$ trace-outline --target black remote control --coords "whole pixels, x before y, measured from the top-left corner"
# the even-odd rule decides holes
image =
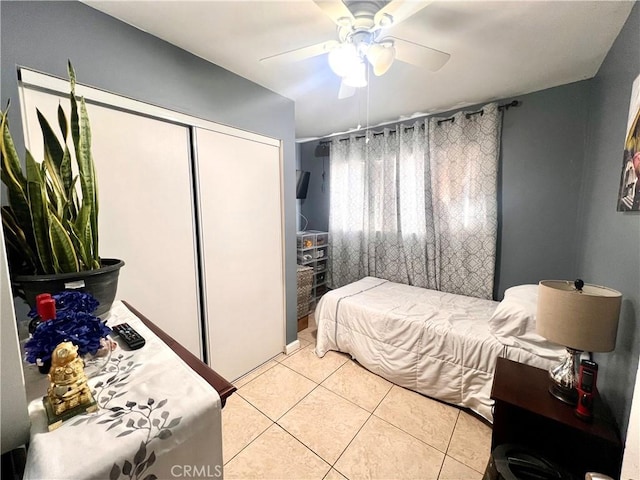
[[[127,323],[123,323],[111,327],[114,332],[118,335],[131,350],[135,350],[140,348],[145,345],[146,342],[144,338]]]

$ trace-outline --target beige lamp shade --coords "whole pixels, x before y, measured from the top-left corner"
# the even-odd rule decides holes
[[[574,281],[544,280],[539,283],[536,323],[537,333],[554,343],[577,350],[596,352],[608,352],[614,349],[616,341],[618,322],[622,297],[621,292],[605,287],[585,283],[581,292],[574,287]]]

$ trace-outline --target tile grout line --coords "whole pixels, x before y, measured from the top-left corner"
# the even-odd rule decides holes
[[[320,386],[320,385],[316,383],[313,389],[312,389],[299,400],[296,402],[288,409],[281,415],[279,416],[277,420],[275,420],[275,423],[277,423],[294,408],[306,398],[314,391]],[[283,428],[282,426],[277,424]]]
[[[394,387],[403,388],[390,382],[391,386],[384,395],[371,412],[349,399],[334,391],[330,388],[323,385],[325,381],[336,373],[352,360],[346,362],[333,372],[318,385],[326,389],[355,406],[367,412],[369,415],[363,424],[351,440],[331,467],[335,469],[335,465],[364,426],[369,421],[372,415],[376,417],[376,418],[385,422],[425,445],[443,454],[444,455],[440,470],[444,464],[444,459],[447,455],[447,453],[460,412],[460,410],[456,407],[451,407],[456,409],[456,421],[450,435],[445,452],[427,442],[406,431],[402,428],[376,415],[375,412],[392,390]],[[462,462],[460,463],[474,470],[476,470]],[[365,368],[357,363],[358,368]],[[340,472],[343,476],[342,472]]]
[[[416,439],[443,453],[453,459],[470,469],[480,474],[484,474],[484,471],[480,472],[473,467],[451,455],[447,454],[451,444],[455,430],[461,415],[465,410],[465,408],[457,405],[448,403],[428,396],[399,385],[393,384],[395,387],[417,393],[424,397],[455,409],[457,415],[447,446],[444,452],[438,448],[413,435],[409,432],[404,432]],[[468,414],[479,420],[484,424],[486,420],[474,412],[472,411]],[[396,427],[403,431],[404,431],[401,427]],[[377,418],[384,419],[376,415]],[[491,424],[489,428],[492,428]]]
[[[348,359],[319,383],[285,364],[277,360],[273,357],[272,359],[275,363],[238,389],[238,394],[245,401],[268,419],[272,423],[228,460],[225,464],[226,465],[239,455],[243,451],[270,428],[274,425],[276,425],[319,458],[326,464],[330,466],[329,470],[325,475],[325,477],[334,469],[346,478],[347,476],[334,467],[364,427],[371,419],[374,416],[402,432],[439,452],[440,450],[410,433],[378,416],[375,412],[387,397],[395,385],[391,382],[391,386],[382,398],[370,412],[351,400],[323,385],[323,383],[335,374],[351,361],[355,363],[359,368],[365,368],[352,358]],[[319,385],[336,395],[368,413],[368,417],[352,438],[333,464],[329,464],[325,459],[277,422],[281,419],[319,387]],[[243,396],[240,391],[241,388],[251,383],[277,365],[281,365],[287,368],[291,371],[316,384],[312,389],[274,421],[265,413]],[[454,433],[460,417],[460,409],[456,407],[457,413],[456,421],[446,448],[444,454],[443,462],[440,467],[438,477],[440,476],[446,457],[448,456],[470,469],[478,473],[481,473],[465,463],[451,456],[447,453],[450,448]],[[312,343],[299,349],[293,354],[284,356],[283,361],[299,353],[304,349],[309,347],[316,348]]]
[[[373,412],[369,412],[350,400],[343,397],[332,390],[331,390],[321,384],[346,365],[351,359],[346,361],[319,383],[317,383],[313,380],[316,385],[316,387],[312,390],[280,417],[278,420],[282,419],[285,415],[315,390],[320,386],[352,404],[368,413],[369,415],[363,424],[358,430],[353,437],[345,447],[333,464],[329,464],[330,468],[325,477],[334,469],[344,477],[349,480],[346,475],[335,468],[335,464],[337,463],[349,446],[360,432],[364,426],[369,420],[373,414]],[[276,421],[275,423],[279,426],[299,442],[314,453],[317,456],[327,463],[322,457],[281,425]],[[286,365],[282,365],[299,374],[299,375],[305,376],[291,368]],[[382,399],[378,404],[383,400],[391,389],[391,387]]]
[[[370,420],[373,415],[373,413],[387,396],[393,387],[393,385],[386,393],[373,411],[369,413],[369,416],[353,437],[348,443],[336,460],[332,466],[332,468],[336,470],[348,480],[350,479],[345,474],[336,468],[336,465],[340,459],[344,454],[364,427]]]
[[[253,439],[249,442],[227,461],[224,463],[223,467],[229,463],[250,445],[263,435],[268,430],[275,425],[276,425],[302,445],[302,446],[310,451],[329,467],[328,471],[324,474],[323,479],[329,474],[334,467],[311,448],[303,443],[303,442],[277,422],[281,419],[321,385],[314,380],[310,379],[299,372],[298,372],[286,365],[278,361],[274,357],[269,360],[274,360],[277,364],[270,367],[245,384],[244,383],[243,387],[251,383],[265,373],[273,368],[277,365],[281,365],[295,373],[311,381],[315,384],[314,388],[305,395],[297,402],[287,410],[274,421],[268,415],[242,395],[239,387],[236,393],[245,401],[268,419],[271,423],[269,426]],[[328,378],[345,365],[350,360],[348,360],[328,375],[323,381]],[[285,356],[285,358],[289,358],[303,350],[303,348],[299,348],[294,354]],[[366,421],[370,418],[371,414],[370,414]],[[359,433],[360,429],[356,433],[356,435]],[[339,459],[342,454],[337,458]]]
[[[226,462],[224,462],[223,467],[227,465],[229,463],[234,459],[243,451],[250,445],[253,443],[261,436],[270,428],[274,425],[275,425],[275,422],[271,421],[270,417],[269,419],[272,423],[264,430],[254,438],[251,440],[235,454]]]
[[[449,438],[445,451],[440,450],[439,448],[429,443],[409,432],[403,429],[402,427],[395,425],[389,421],[375,414],[375,412],[382,402],[387,395],[386,394],[376,407],[372,413],[376,418],[384,421],[395,427],[413,438],[443,454],[446,456],[449,445],[451,441],[459,413],[458,407],[451,407],[455,409],[457,414],[456,419],[456,423],[454,423],[454,427]],[[399,386],[395,384],[392,384],[392,387],[387,394],[395,387],[401,388],[402,390],[406,388]],[[431,397],[425,397],[430,398]]]
[[[369,416],[355,434],[342,451],[331,467],[339,473],[348,480],[350,480],[348,476],[337,468],[336,466],[339,461],[362,430],[369,421],[373,415],[373,413],[370,413]]]
[[[392,386],[378,404],[365,423],[365,424],[369,421],[371,416],[374,416],[378,419],[386,423],[424,444],[443,454],[443,459],[437,477],[438,479],[442,471],[449,447],[451,443],[457,422],[460,415],[460,411],[458,407],[454,407],[457,413],[455,422],[446,448],[444,452],[432,445],[417,437],[411,433],[406,431],[402,428],[376,415],[375,412],[394,387],[403,388],[392,383]],[[463,465],[477,472],[476,470],[465,463],[458,460],[453,457],[452,458]],[[348,447],[350,445],[346,445],[345,452]]]
[[[300,403],[308,396],[320,386],[346,401],[366,412],[369,415],[365,421],[342,451],[336,460],[333,464],[329,464],[331,468],[336,470],[343,476],[349,480],[344,473],[338,471],[335,467],[335,465],[364,426],[369,420],[373,414],[356,403],[349,399],[344,397],[338,393],[323,385],[326,380],[336,373],[351,361],[353,359],[349,359],[341,365],[328,376],[319,383],[315,382],[315,380],[309,379],[315,383],[317,386],[295,404],[281,416],[278,419],[275,423],[324,461],[326,464],[328,462],[303,442],[290,432],[282,425],[278,423],[282,418]],[[386,397],[393,387],[393,383],[391,386],[373,410],[375,410]],[[283,364],[283,366],[304,377],[308,378],[287,365]]]
[[[271,423],[268,427],[253,439],[238,452],[227,462],[223,465],[225,465],[229,463],[250,445],[261,436],[270,428],[275,425],[276,425],[292,437],[319,458],[325,463],[329,465],[326,461],[315,452],[305,445],[296,437],[286,430],[283,426],[277,422],[282,418],[292,409],[297,405],[320,385],[316,383],[315,387],[311,390],[290,408],[286,411],[275,421],[259,408],[248,400],[248,399],[241,395],[239,389],[236,393],[244,400],[250,405],[267,418]],[[263,374],[259,374],[257,378]]]
[[[284,432],[290,436],[299,443],[306,449],[313,453],[317,457],[325,464],[329,466],[329,470],[323,475],[323,480],[333,467],[323,458],[316,452],[304,443],[294,435],[281,425],[276,422],[274,424],[281,428]]]
[[[443,461],[440,467],[437,478],[439,480],[443,470],[444,466],[444,464],[448,455],[447,453],[450,447],[453,438],[460,414],[460,412],[458,409],[456,419],[453,428],[445,449]]]
[[[319,459],[330,467],[329,469],[323,477],[323,479],[328,475],[333,467],[333,465],[328,462],[315,451],[299,439],[292,433],[287,430],[284,426],[279,423],[279,421],[298,405],[314,391],[322,385],[310,379],[308,380],[312,381],[316,384],[314,388],[310,391],[297,402],[281,415],[274,423],[276,425],[301,444],[302,446],[310,451],[319,458]],[[287,368],[288,368],[295,373],[304,377],[304,378],[308,378],[296,371],[286,365],[282,365]]]
[[[276,357],[272,357],[274,358],[270,359],[266,362],[265,362],[255,369],[250,372],[249,372],[239,379],[237,380],[241,380],[244,376],[245,377],[249,375],[263,366],[272,361],[274,361],[276,365],[273,365],[261,372],[253,378],[245,383],[239,387],[235,385],[237,389],[237,391],[247,385],[251,383],[272,368],[279,364],[280,363],[273,359]]]
[[[435,450],[440,453],[443,453],[443,459],[436,479],[438,479],[441,473],[442,468],[444,464],[444,461],[446,457],[446,453],[442,452],[436,448],[410,434],[409,432],[405,432],[403,429],[376,415],[372,414],[374,416],[379,420],[385,423],[399,431],[408,435],[417,440],[421,443]]]
[[[237,378],[236,382],[241,379],[250,375],[258,370],[265,365],[272,361],[276,363],[275,364],[261,372],[253,378],[245,383],[241,387],[237,387],[239,391],[239,389],[252,382],[267,371],[277,365],[282,363],[276,358],[283,354],[284,354],[284,358],[288,358],[300,352],[300,351],[307,346],[300,348],[290,355],[286,355],[282,352],[270,358],[255,368],[248,372],[238,379]]]
[[[303,347],[302,346],[295,351],[290,354],[286,354],[285,352],[280,352],[285,356],[280,360],[274,360],[281,365],[283,361],[293,357],[301,352],[305,349],[309,347],[311,344],[309,344]]]
[[[356,403],[352,400],[335,391],[329,387],[324,385],[327,380],[348,364],[352,360],[349,360],[346,362],[325,379],[319,385],[336,395],[368,413],[372,414],[379,405],[382,400],[377,404],[371,412]],[[386,392],[383,398],[386,396]]]
[[[444,453],[447,454],[451,444],[460,415],[460,411],[458,409],[457,413],[456,420],[455,420],[453,428],[447,444],[447,446]]]
[[[239,396],[252,407],[256,409],[259,413],[266,417],[271,423],[266,429],[261,432],[256,437],[251,440],[235,454],[226,462],[224,462],[223,467],[233,460],[235,458],[250,445],[276,423],[264,412],[246,398],[240,393],[240,387],[235,393]],[[247,385],[273,367],[270,368],[261,373],[245,385]],[[224,430],[222,433],[224,439]]]
[[[455,431],[459,421],[462,410],[459,409],[455,424],[450,438],[447,447],[445,454],[445,458],[447,456],[451,458],[457,462],[474,471],[482,475],[484,474],[484,472],[480,472],[473,467],[453,456],[448,454],[448,451],[451,445]]]
[[[305,377],[321,386],[347,401],[369,413],[373,413],[375,410],[386,396],[387,392],[378,403],[371,412],[356,403],[350,399],[333,390],[327,386],[324,385],[325,382],[348,364],[352,362],[359,367],[376,376],[392,384],[388,391],[390,391],[394,384],[376,374],[367,370],[362,366],[359,363],[355,362],[353,358],[349,358],[341,365],[333,371],[325,378],[319,383],[292,368],[287,365],[283,364],[283,365],[296,373]],[[339,353],[345,353],[343,352],[336,352]]]
[[[404,430],[404,429],[377,415],[376,416],[375,412],[371,414],[378,419],[384,421],[410,436],[414,439],[429,447],[446,456],[447,455],[446,451],[443,451],[427,442],[419,438],[413,434]],[[462,463],[464,462],[459,462]],[[473,467],[468,467],[471,468]]]
[[[320,385],[314,382],[306,377],[302,377],[316,384],[314,387],[291,407],[285,411],[282,415],[279,416],[277,420],[273,420],[267,413],[262,411],[259,407],[255,405],[248,399],[243,396],[242,395],[239,390],[236,393],[239,395],[252,406],[271,421],[275,423],[285,415],[293,408],[296,406]],[[303,376],[291,369],[290,370],[297,374]],[[285,364],[282,366],[286,368]]]
[[[275,423],[301,402],[305,398],[319,386],[321,385],[314,380],[307,377],[288,366],[276,361],[276,364],[262,372],[249,382],[238,389],[235,393],[242,397],[243,399],[271,421]],[[292,406],[288,409],[274,421],[266,412],[264,412],[250,401],[250,400],[243,396],[240,389],[254,381],[268,371],[275,367],[276,365],[280,365],[283,367],[288,369],[294,373],[301,376],[307,380],[315,384],[314,388],[313,388]]]
[[[350,360],[348,360],[334,370],[326,377],[319,382],[321,383],[319,383],[315,380],[296,370],[294,368],[282,363],[279,363],[283,366],[311,381],[315,383],[319,386],[322,383],[328,378],[332,375],[338,370],[345,364]]]

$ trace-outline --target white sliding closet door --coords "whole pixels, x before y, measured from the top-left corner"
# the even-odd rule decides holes
[[[281,166],[279,142],[267,139],[264,143],[251,134],[247,134],[249,138],[197,128],[196,135],[202,256],[204,265],[209,362],[210,366],[226,378],[234,380],[281,352],[285,343],[284,334],[285,317],[284,304],[283,239],[281,189]]]
[[[93,156],[96,166],[99,190],[100,255],[105,258],[119,258],[126,262],[120,272],[117,297],[127,301],[198,357],[202,358],[195,243],[189,127],[119,109],[89,103],[91,99],[85,86],[83,94],[87,96],[87,107],[92,129]],[[69,114],[68,96],[44,92],[28,87],[22,87],[23,119],[27,144],[37,161],[43,158],[42,139],[35,108],[38,107],[57,132],[56,110],[59,102]],[[68,89],[68,82],[62,82],[63,88]]]

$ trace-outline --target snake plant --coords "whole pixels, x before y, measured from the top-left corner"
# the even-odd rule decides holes
[[[9,206],[2,206],[2,219],[9,264],[12,275],[69,273],[100,268],[100,259],[98,255],[98,196],[94,165],[91,153],[91,131],[84,98],[77,99],[75,92],[76,77],[73,67],[69,61],[68,70],[70,82],[70,122],[61,106],[57,107],[57,121],[61,135],[62,143],[43,114],[37,110],[37,115],[44,141],[44,158],[38,163],[27,149],[25,156],[25,173],[14,145],[8,123],[8,108],[1,115],[1,180],[7,187]],[[69,133],[73,148],[68,145]]]

